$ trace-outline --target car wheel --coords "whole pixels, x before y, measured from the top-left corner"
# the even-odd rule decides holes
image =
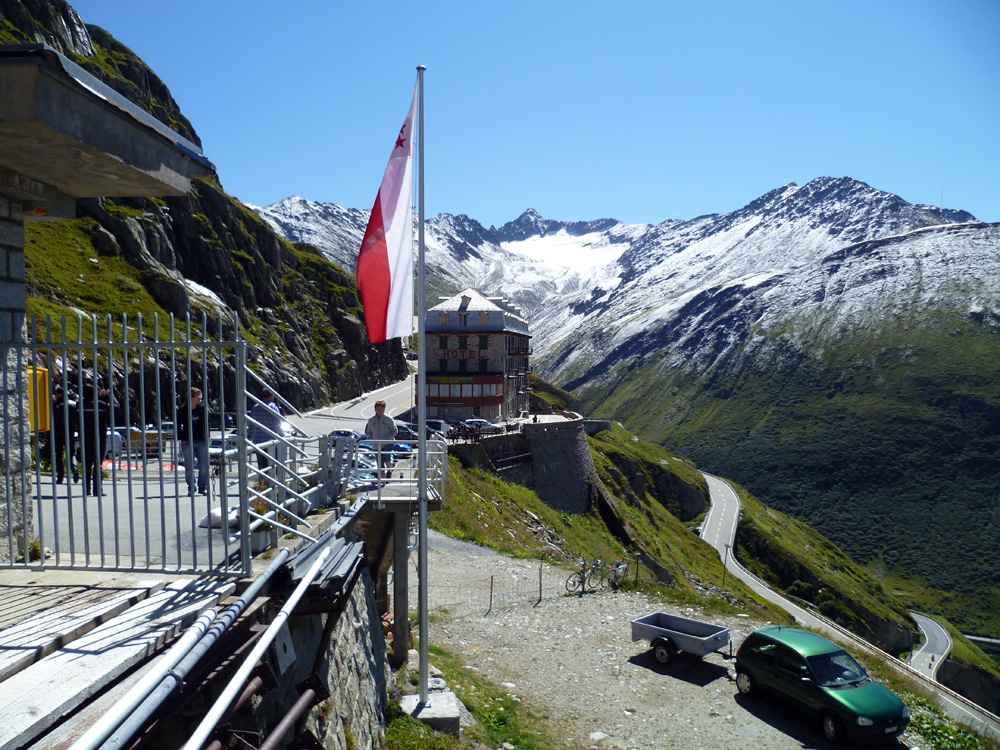
[[[675,651],[673,644],[668,640],[663,639],[656,641],[653,645],[653,654],[657,661],[662,664],[667,665],[672,661]]]
[[[838,718],[832,714],[827,713],[822,716],[822,727],[824,735],[829,742],[836,744],[842,743],[844,737],[844,729],[842,724]]]
[[[738,669],[736,676],[736,684],[739,691],[742,695],[749,696],[753,695],[756,690],[756,684],[752,675],[748,672],[742,669]]]

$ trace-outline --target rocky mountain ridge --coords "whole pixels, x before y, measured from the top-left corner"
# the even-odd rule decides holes
[[[948,614],[975,632],[998,632],[993,572],[980,551],[1000,546],[1000,517],[991,502],[1000,474],[1000,394],[996,393],[1000,307],[1000,225],[979,222],[968,212],[915,204],[851,178],[820,177],[802,186],[791,183],[771,191],[735,211],[649,225],[627,225],[616,221],[552,222],[531,211],[497,229],[463,216],[440,215],[426,221],[429,286],[450,293],[469,285],[511,298],[524,308],[532,326],[535,370],[582,399],[591,416],[617,418],[646,440],[664,443],[709,470],[739,481],[764,501],[807,521],[863,561],[877,554],[904,570],[924,572],[929,557],[942,560],[926,572],[929,583],[946,591],[961,590]],[[273,223],[282,212],[280,203],[261,211]],[[328,255],[344,248],[316,241]],[[912,523],[931,515],[934,524]]]

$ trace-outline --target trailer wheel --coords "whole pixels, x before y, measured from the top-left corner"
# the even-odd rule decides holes
[[[653,655],[659,663],[666,665],[670,664],[676,651],[672,642],[668,639],[658,639],[653,644]]]

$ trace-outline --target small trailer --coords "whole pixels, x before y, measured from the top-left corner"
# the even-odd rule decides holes
[[[665,613],[657,612],[631,621],[632,641],[650,640],[654,656],[661,664],[669,664],[679,650],[702,657],[712,652],[720,651],[728,645],[730,653],[726,658],[732,657],[732,647],[729,628]]]

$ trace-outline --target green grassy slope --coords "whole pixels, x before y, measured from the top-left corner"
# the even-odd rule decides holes
[[[591,416],[618,418],[643,438],[668,445],[714,473],[733,478],[766,503],[807,522],[858,561],[880,560],[896,573],[918,578],[953,601],[946,614],[963,629],[1000,636],[1000,570],[994,560],[1000,543],[1000,338],[987,322],[943,312],[917,321],[902,320],[884,329],[835,339],[802,355],[800,331],[775,331],[775,352],[769,362],[717,368],[725,374],[700,379],[665,369],[655,360],[627,372],[623,366],[614,379],[579,392]]]
[[[696,535],[701,516],[693,512],[695,499],[706,497],[705,481],[692,463],[657,445],[644,442],[619,427],[590,438],[591,451],[600,479],[607,491],[595,510],[579,516],[556,512],[544,504],[534,492],[479,470],[467,470],[455,459],[451,459],[445,507],[431,516],[431,524],[443,532],[520,556],[543,557],[572,566],[581,558],[617,559],[627,553],[643,552],[651,557],[673,581],[670,586],[658,586],[666,597],[690,601],[702,600],[705,593],[723,607],[723,570],[717,552]],[[876,580],[832,544],[801,523],[769,510],[742,490],[746,521],[752,528],[755,545],[738,553],[747,566],[782,589],[801,577],[817,582],[816,590],[849,604],[831,610],[829,614],[869,639],[876,630],[884,642],[895,636],[898,648],[913,628],[904,609]],[[787,619],[771,607],[757,602],[747,589],[729,575],[725,588],[747,607],[768,612],[767,617]],[[649,585],[657,585],[657,576],[644,570],[640,580]],[[797,571],[794,577],[781,583],[782,572]],[[774,559],[783,559],[785,569],[774,564]]]

